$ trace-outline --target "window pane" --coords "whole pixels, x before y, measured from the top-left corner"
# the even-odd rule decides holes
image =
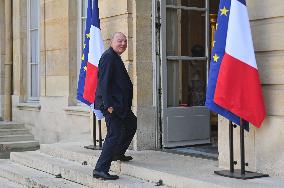
[[[82,14],[81,17],[86,17],[87,16],[87,12],[88,0],[81,0],[82,2],[82,12],[81,10]]]
[[[176,6],[178,5],[190,7],[195,7],[204,8],[205,6],[205,1],[207,0],[167,0],[166,3],[168,5],[176,5]],[[210,0],[212,1],[214,0]]]
[[[82,23],[81,26],[82,24],[81,31],[81,36],[82,38],[81,41],[82,39],[81,44],[85,43],[84,42],[85,35],[86,23],[86,19],[81,19]]]
[[[39,0],[30,0],[30,29],[33,29],[38,28],[39,24],[38,25],[39,20],[38,17],[39,17],[38,13],[39,9]]]
[[[39,7],[40,0],[30,0],[29,15],[29,20],[30,24],[29,31],[29,61],[29,76],[30,80],[28,85],[30,97],[34,98],[38,98],[39,96]]]
[[[81,50],[83,48],[84,40],[85,31],[86,25],[87,9],[88,4],[88,0],[81,0],[82,4],[81,3],[82,8],[81,21],[81,37],[82,35],[81,42],[82,46]]]
[[[30,45],[31,63],[38,63],[38,30],[34,30],[30,32]]]
[[[206,73],[206,61],[168,61],[167,66],[167,89],[168,107],[189,106],[187,107],[194,106],[204,106],[205,101]]]
[[[166,34],[166,52],[167,56],[177,56],[178,54],[178,24],[179,26],[178,21],[177,9],[167,9]]]
[[[174,107],[179,106],[180,102],[180,94],[179,87],[180,89],[179,82],[179,74],[180,76],[179,69],[179,62],[177,61],[168,61],[167,66],[167,103],[168,107]]]
[[[205,55],[205,12],[201,11],[178,10],[176,9],[168,8],[167,11],[166,35],[167,41],[167,56],[179,56],[179,55],[183,56],[204,57]]]
[[[194,7],[205,8],[205,1],[207,0],[181,0],[181,5],[183,6]]]
[[[177,1],[179,0],[167,0],[166,3],[168,5],[177,5]]]
[[[210,10],[210,14],[218,14],[219,6],[219,1],[209,1],[210,6],[209,4]]]
[[[205,13],[206,12],[181,10],[181,38],[180,43],[181,55],[183,56],[204,57],[205,55]]]
[[[82,0],[82,9],[81,24],[81,32],[80,41],[81,39],[80,43],[81,45],[80,49],[81,49],[80,57],[82,56],[84,45],[85,37],[86,21],[87,12],[88,0]],[[79,61],[78,64],[78,70],[81,70],[80,69],[81,65],[81,61]],[[78,72],[79,75],[79,71],[78,71]]]
[[[32,64],[31,67],[31,92],[30,90],[31,94],[31,97],[38,97],[39,95],[39,91],[38,93],[39,87],[39,82],[38,69],[38,65],[36,64]]]

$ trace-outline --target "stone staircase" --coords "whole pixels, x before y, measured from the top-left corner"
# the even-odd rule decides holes
[[[92,178],[92,171],[101,151],[83,149],[85,145],[89,144],[75,143],[59,143],[57,144],[42,144],[40,150],[36,151],[18,152],[12,152],[10,160],[6,159],[0,160],[0,186],[2,180],[14,184],[9,187],[23,187],[66,188],[87,187],[110,188],[144,188],[159,187],[204,188],[208,187],[217,188],[233,187],[238,188],[240,187],[245,188],[284,187],[284,180],[276,177],[271,177],[259,179],[245,180],[232,179],[214,175],[214,170],[221,170],[217,168],[218,162],[216,161],[185,156],[157,151],[129,151],[129,154],[133,156],[135,160],[125,163],[117,162],[113,162],[111,172],[119,175],[121,179],[113,181],[105,181]]]
[[[0,159],[6,159],[10,157],[10,153],[12,152],[31,151],[39,149],[39,142],[34,140],[34,139],[33,135],[29,133],[29,132],[24,126],[24,124],[20,123],[10,122],[0,121]]]
[[[95,179],[92,176],[93,167],[89,165],[84,165],[76,161],[67,160],[62,158],[58,158],[45,153],[45,149],[40,151],[16,152],[11,153],[11,159],[9,160],[6,159],[0,160],[0,177],[5,178],[5,180],[13,183],[17,183],[18,186],[26,187],[39,188],[82,188],[86,187],[103,188],[154,188],[155,184],[140,179],[125,175],[120,174],[120,179],[115,181],[106,181]]]

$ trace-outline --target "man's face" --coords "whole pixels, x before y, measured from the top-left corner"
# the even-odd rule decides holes
[[[111,42],[111,46],[116,53],[120,55],[126,50],[127,46],[127,40],[125,36],[126,35],[124,35],[121,33],[116,33]]]

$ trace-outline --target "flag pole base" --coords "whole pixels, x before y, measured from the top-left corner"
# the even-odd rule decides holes
[[[85,149],[96,150],[102,150],[102,147],[98,146],[90,145],[88,146],[84,146]]]
[[[255,172],[245,171],[245,174],[241,174],[241,170],[236,169],[236,170],[233,171],[235,172],[232,172],[229,170],[214,171],[215,174],[226,177],[232,178],[245,180],[248,179],[260,178],[265,177],[269,177],[269,175],[267,174],[257,173]]]

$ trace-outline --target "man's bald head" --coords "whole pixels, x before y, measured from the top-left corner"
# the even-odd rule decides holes
[[[126,50],[127,46],[127,40],[125,35],[121,32],[116,32],[111,35],[111,41],[110,45],[116,53],[120,55]]]
[[[126,39],[126,36],[121,32],[115,32],[111,35],[111,39],[110,37],[111,41],[117,36],[124,36]]]

